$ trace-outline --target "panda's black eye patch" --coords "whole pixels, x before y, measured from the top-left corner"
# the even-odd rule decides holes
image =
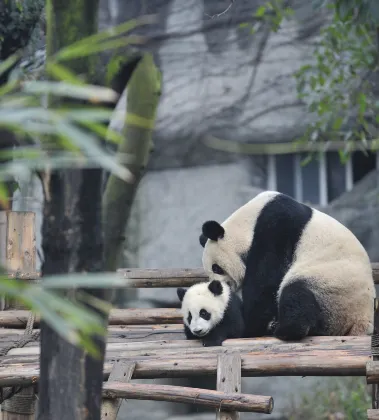
[[[216,274],[223,275],[224,273],[223,269],[217,264],[213,264],[212,267],[212,271]]]
[[[191,324],[192,316],[191,312],[188,313],[187,321],[189,325]]]
[[[200,317],[207,321],[209,321],[211,317],[211,314],[207,311],[205,309],[201,309],[199,313]]]

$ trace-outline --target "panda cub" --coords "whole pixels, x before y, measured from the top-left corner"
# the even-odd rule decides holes
[[[244,328],[242,309],[242,302],[238,295],[225,283],[218,280],[196,284],[187,289],[179,288],[177,290],[178,297],[181,302],[181,310],[183,317],[184,328],[187,339],[202,339],[203,346],[220,346],[225,339],[242,337]]]

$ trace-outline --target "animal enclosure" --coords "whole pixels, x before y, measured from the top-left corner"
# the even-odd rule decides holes
[[[285,342],[269,337],[226,340],[221,347],[203,347],[199,340],[185,340],[180,310],[171,308],[149,309],[114,309],[110,312],[104,372],[102,419],[116,420],[122,399],[140,399],[186,403],[214,407],[217,419],[237,420],[240,412],[272,413],[275,405],[271,396],[243,394],[241,387],[241,377],[264,376],[366,376],[368,384],[373,384],[373,406],[368,412],[368,419],[379,419],[379,330],[379,314],[377,301],[375,301],[375,329],[373,337],[309,337],[299,342]],[[35,396],[38,392],[39,364],[39,317],[19,307],[15,309],[13,304],[3,299],[0,314],[0,377],[2,416],[3,420],[29,420],[34,418],[35,406]],[[6,264],[10,276],[31,281],[40,281],[35,269],[35,238],[33,213],[15,212],[2,212],[0,216],[0,250],[1,262]],[[117,271],[129,288],[144,288],[187,287],[207,279],[202,269],[163,270],[121,269]],[[198,375],[215,375],[217,379],[217,390],[212,390],[154,384],[134,384],[133,379],[177,378]],[[379,283],[379,264],[372,264],[375,283]]]

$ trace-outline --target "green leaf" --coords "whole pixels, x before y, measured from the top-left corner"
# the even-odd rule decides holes
[[[15,53],[7,58],[7,59],[0,63],[0,75],[2,75],[11,68],[21,59],[22,55],[22,51],[20,50]]]
[[[254,15],[257,17],[263,17],[265,15],[266,11],[266,7],[264,5],[260,5],[262,6],[259,6]]]
[[[78,99],[85,99],[92,103],[109,102],[116,102],[118,98],[118,94],[111,89],[104,87],[93,85],[79,85],[63,82],[35,81],[23,82],[22,88],[25,93],[40,94],[51,94],[55,96],[63,96]]]

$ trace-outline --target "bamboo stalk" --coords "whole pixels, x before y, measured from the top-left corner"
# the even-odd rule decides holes
[[[355,353],[352,351],[340,350],[338,351],[327,351],[302,353],[302,352],[290,352],[285,354],[265,353],[267,352],[241,354],[242,366],[242,376],[247,377],[272,376],[366,376],[366,364],[370,359],[369,349],[363,355],[361,351]],[[133,375],[133,379],[180,378],[203,375],[215,375],[217,370],[217,354],[208,353],[200,355],[181,357],[161,357],[155,358],[147,357],[135,358],[122,358],[129,362],[136,361],[136,368]],[[0,387],[18,385],[26,386],[39,380],[39,363],[15,363],[0,363]],[[104,366],[104,374],[105,380],[109,375],[113,365],[112,360],[117,360],[119,356],[106,360]],[[35,362],[39,358],[34,358]]]
[[[167,385],[145,384],[135,384],[116,382],[106,382],[103,387],[103,395],[108,398],[124,398],[146,400],[164,401],[182,403],[188,403],[206,406],[224,410],[224,409],[245,412],[265,413],[270,414],[273,408],[273,401],[272,397],[237,393],[230,393],[196,388]]]

